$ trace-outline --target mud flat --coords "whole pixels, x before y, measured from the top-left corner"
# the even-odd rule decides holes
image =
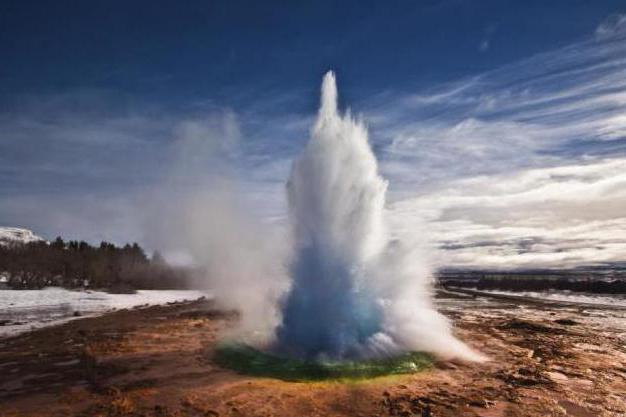
[[[10,338],[0,339],[0,416],[391,416],[579,416],[626,416],[626,310],[497,299],[476,295],[445,293],[437,298],[438,307],[453,320],[457,335],[492,359],[482,364],[438,362],[430,369],[416,374],[347,381],[295,382],[242,375],[215,365],[212,356],[221,330],[230,326],[237,318],[235,314],[215,310],[209,301],[201,301],[120,311],[99,317],[86,318]]]

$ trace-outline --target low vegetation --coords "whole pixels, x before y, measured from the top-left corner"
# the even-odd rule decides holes
[[[218,347],[215,353],[214,360],[218,365],[234,370],[241,374],[268,377],[292,381],[311,381],[331,379],[358,379],[418,372],[431,366],[433,362],[432,356],[426,353],[410,352],[391,357],[358,361],[307,361],[276,356],[272,354],[260,351],[249,346],[240,344],[225,344]]]

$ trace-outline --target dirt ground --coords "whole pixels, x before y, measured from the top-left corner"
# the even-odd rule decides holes
[[[550,304],[523,303],[449,294],[438,299],[439,308],[452,319],[459,337],[492,359],[485,364],[438,363],[430,370],[412,375],[386,377],[356,382],[293,382],[244,376],[219,367],[212,362],[212,353],[221,330],[233,324],[236,316],[217,311],[206,301],[122,311],[95,318],[87,318],[0,341],[0,416],[376,416],[512,416],[626,416],[626,311],[621,310]]]

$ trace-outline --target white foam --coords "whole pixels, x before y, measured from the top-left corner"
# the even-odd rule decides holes
[[[448,321],[433,308],[431,301],[431,272],[415,238],[392,239],[387,232],[387,220],[384,208],[387,183],[379,174],[376,159],[369,145],[367,130],[363,123],[355,120],[349,115],[339,115],[337,108],[337,88],[334,74],[330,72],[324,77],[319,113],[308,143],[299,158],[294,162],[288,185],[288,198],[294,238],[294,258],[291,264],[292,287],[283,309],[283,322],[278,331],[279,348],[293,354],[305,356],[373,356],[409,350],[429,351],[442,356],[475,359],[482,358],[453,336]],[[413,230],[413,237],[419,239],[419,230]]]

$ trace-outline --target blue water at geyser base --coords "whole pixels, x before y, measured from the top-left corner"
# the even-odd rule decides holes
[[[371,293],[355,288],[353,274],[342,262],[333,262],[322,258],[316,247],[302,249],[297,260],[292,268],[292,276],[296,277],[283,309],[283,322],[278,331],[279,350],[288,356],[314,359],[326,356],[335,358],[358,357],[360,353],[356,348],[365,345],[368,339],[381,329],[382,319],[382,312]]]

